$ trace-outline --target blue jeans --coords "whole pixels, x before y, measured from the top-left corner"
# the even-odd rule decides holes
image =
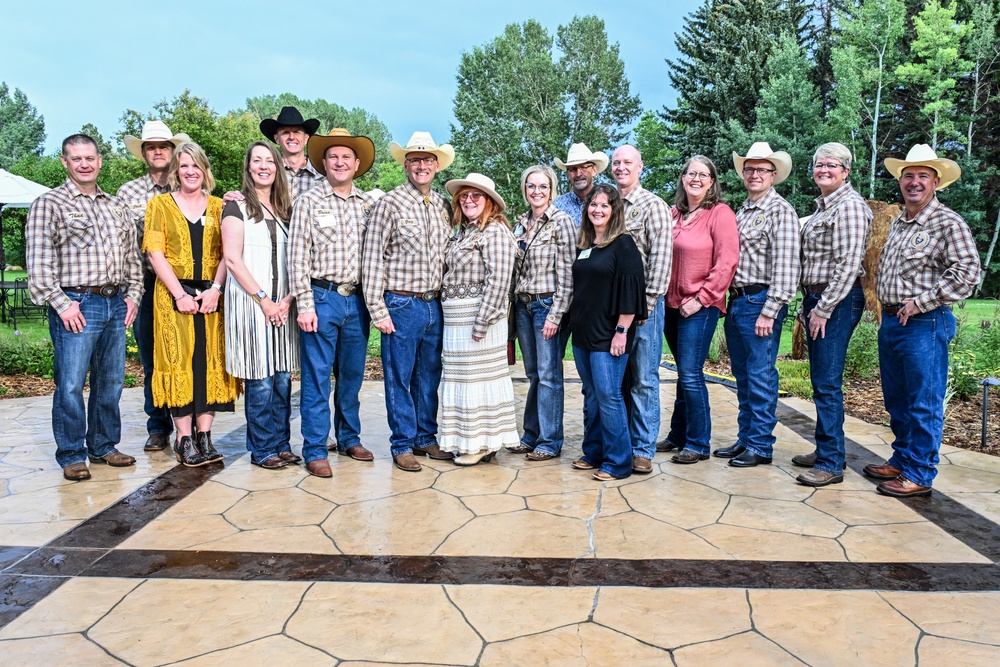
[[[806,339],[810,362],[810,375],[817,415],[815,435],[817,458],[814,468],[836,475],[841,474],[846,457],[843,426],[844,418],[842,383],[847,350],[852,335],[862,316],[865,304],[863,289],[859,286],[851,289],[842,301],[835,308],[825,327],[825,337],[814,340],[807,332]],[[821,294],[807,295],[803,301],[803,313],[806,323],[810,312],[818,302]]]
[[[78,304],[87,324],[79,334],[66,330],[58,314],[52,307],[48,309],[49,332],[54,348],[54,381],[56,386],[52,404],[52,425],[58,464],[63,467],[86,461],[87,456],[102,457],[114,450],[120,441],[121,423],[119,406],[125,372],[125,327],[126,305],[121,295],[110,298],[66,290],[66,295]],[[83,387],[90,370],[90,392],[86,411],[83,399]]]
[[[437,443],[438,390],[442,371],[442,346],[443,324],[441,306],[438,300],[426,302],[419,297],[409,297],[386,292],[384,299],[395,328],[395,333],[381,335],[381,350],[386,397],[387,419],[391,431],[390,446],[392,456],[412,451],[413,447],[428,447]]]
[[[246,445],[253,463],[259,463],[283,451],[290,451],[291,381],[291,372],[277,372],[263,379],[243,380],[247,429]]]
[[[156,407],[153,400],[152,383],[154,356],[153,348],[154,342],[154,312],[153,303],[156,278],[155,274],[144,278],[144,294],[141,300],[137,316],[133,324],[133,331],[139,351],[140,359],[144,373],[144,411],[147,416],[146,430],[148,434],[170,434],[173,429],[173,423],[167,407]]]
[[[918,485],[931,486],[936,473],[943,428],[943,403],[948,379],[949,345],[956,332],[955,318],[949,308],[939,308],[909,318],[904,328],[895,317],[884,313],[878,336],[880,369],[885,406],[890,415],[890,426],[894,436],[892,447],[894,451],[889,463]]]
[[[711,426],[710,402],[703,372],[703,366],[722,311],[715,307],[702,308],[688,318],[682,317],[678,309],[667,307],[664,313],[664,331],[668,346],[676,362],[678,376],[675,399],[668,438],[672,442],[703,455],[710,454]]]
[[[664,327],[664,298],[659,297],[651,315],[644,323],[637,325],[633,347],[628,355],[632,381],[630,390],[632,407],[629,417],[629,427],[634,456],[652,460],[655,454],[656,441],[660,426],[660,389],[659,366],[662,356],[662,334]]]
[[[772,334],[762,337],[755,334],[755,325],[767,299],[767,291],[756,294],[738,297],[730,301],[724,327],[733,375],[736,379],[739,410],[737,443],[758,456],[772,457],[775,438],[772,431],[777,423],[776,413],[779,385],[778,373],[775,366],[784,320],[788,310],[787,306],[782,307],[774,321]]]
[[[607,352],[593,352],[574,346],[573,350],[576,366],[581,379],[584,398],[584,417],[585,433],[582,445],[583,459],[592,465],[618,478],[630,477],[632,468],[632,448],[628,428],[628,422],[621,388],[629,354],[616,357]]]
[[[334,399],[343,417],[342,422],[336,422],[338,448],[343,450],[361,443],[360,434],[361,429],[359,394],[364,378],[370,318],[360,293],[345,297],[334,291],[312,286],[317,321],[317,332],[300,332],[301,357],[302,361],[300,410],[303,441],[302,455],[306,463],[327,457],[327,440],[331,429],[330,396],[331,374],[335,364],[338,370],[337,385]]]
[[[541,333],[552,305],[552,297],[526,304],[519,301],[514,302],[517,335],[529,384],[523,418],[523,433],[520,443],[537,451],[556,455],[560,454],[564,439],[563,419],[564,403],[564,386],[561,338],[560,331],[546,341]]]

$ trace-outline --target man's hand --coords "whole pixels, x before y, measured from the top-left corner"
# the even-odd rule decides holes
[[[809,333],[813,340],[816,340],[820,338],[825,338],[825,328],[828,318],[821,317],[815,310],[811,310],[808,319],[808,325]]]
[[[138,306],[135,302],[126,297],[125,301],[126,307],[125,324],[126,328],[132,325],[138,313]]]
[[[300,313],[297,317],[297,321],[298,325],[302,331],[311,333],[318,331],[318,319],[314,310],[310,312]]]
[[[760,337],[766,337],[771,335],[773,331],[773,326],[775,318],[768,317],[760,314],[755,324],[755,334]]]
[[[921,313],[920,309],[915,304],[913,300],[907,300],[909,301],[904,301],[896,315],[898,320],[902,326],[906,325],[909,318]]]
[[[72,301],[70,307],[60,313],[59,314],[65,329],[73,333],[80,333],[86,325],[86,321],[80,310],[78,302]]]
[[[543,339],[547,340],[552,338],[558,331],[559,327],[551,322],[546,320],[543,325],[542,333]]]
[[[373,323],[376,328],[382,333],[387,335],[391,334],[395,332],[395,328],[393,323],[391,317],[387,317],[386,319],[376,323]]]

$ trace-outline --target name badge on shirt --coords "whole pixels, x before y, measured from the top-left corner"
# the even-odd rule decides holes
[[[128,208],[136,214],[144,214],[146,208],[146,204],[139,202],[129,203]]]
[[[593,250],[589,248],[585,250],[584,250],[578,255],[578,259],[586,259],[590,257],[592,251]]]
[[[316,209],[313,213],[314,221],[317,226],[321,228],[330,228],[335,226],[337,219],[332,209]]]
[[[88,216],[84,213],[76,212],[67,212],[64,217],[68,220],[85,220]]]

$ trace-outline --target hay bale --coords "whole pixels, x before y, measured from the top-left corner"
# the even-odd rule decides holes
[[[881,305],[876,294],[876,289],[880,256],[888,236],[892,221],[901,214],[901,208],[896,204],[890,204],[875,200],[869,200],[868,203],[874,215],[866,252],[862,263],[866,274],[862,279],[866,303],[866,310],[872,314],[876,323],[881,324]]]

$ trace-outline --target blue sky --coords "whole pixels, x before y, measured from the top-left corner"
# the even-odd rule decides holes
[[[93,122],[107,139],[120,129],[118,120],[127,107],[147,113],[158,100],[175,96],[188,87],[220,113],[243,106],[247,97],[290,92],[307,99],[323,98],[348,108],[363,107],[385,122],[397,141],[405,141],[414,130],[429,130],[439,143],[449,136],[459,55],[500,35],[505,25],[536,19],[552,34],[575,15],[595,14],[605,21],[610,42],[618,42],[633,92],[639,94],[644,108],[657,110],[675,102],[664,59],[675,56],[674,35],[685,15],[696,8],[698,2],[526,2],[517,0],[485,4],[470,2],[380,2],[338,3],[313,1],[220,3],[208,1],[67,3],[61,0],[19,0],[7,3],[3,11],[3,57],[0,61],[0,80],[23,91],[45,117],[48,152],[85,123]]]

